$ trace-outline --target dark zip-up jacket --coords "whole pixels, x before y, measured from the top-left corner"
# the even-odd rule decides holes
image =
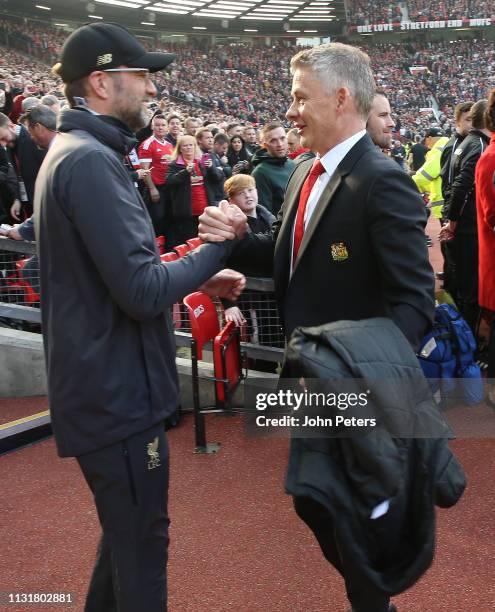
[[[226,198],[223,186],[225,181],[232,176],[232,169],[228,163],[224,164],[221,159],[219,155],[212,150],[210,153],[213,163],[213,165],[217,170],[222,172],[221,180],[213,185],[213,190],[214,204],[217,205],[222,200]]]
[[[24,126],[16,126],[16,138],[14,147],[12,150],[13,160],[18,175],[24,183],[29,203],[32,205],[34,201],[34,192],[36,179],[41,165],[46,154],[46,150],[40,149],[32,139]],[[20,198],[20,193],[16,196]]]
[[[78,456],[113,444],[162,421],[176,409],[178,402],[178,379],[175,364],[175,342],[168,308],[222,268],[231,245],[205,245],[185,258],[163,265],[160,260],[149,214],[123,163],[123,158],[136,145],[133,136],[123,123],[111,117],[93,115],[83,109],[68,109],[61,112],[56,141],[50,149],[40,170],[36,186],[35,220],[40,260],[43,329],[52,424],[60,456]]]
[[[442,216],[447,217],[448,213],[452,182],[454,177],[454,165],[455,159],[454,154],[466,137],[455,132],[451,137],[443,149],[440,162],[441,166],[441,174],[440,174],[442,181],[441,185],[444,202],[442,209]]]
[[[475,167],[481,155],[488,145],[490,139],[481,130],[471,129],[468,135],[456,150],[456,158],[454,164],[454,172],[448,208],[448,219],[459,222],[455,234],[462,235],[477,235],[477,220],[475,186]]]

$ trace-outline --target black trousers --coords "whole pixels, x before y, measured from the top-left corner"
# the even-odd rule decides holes
[[[169,224],[168,217],[170,217],[168,195],[164,184],[157,187],[161,199],[157,202],[152,201],[148,190],[146,190],[144,201],[150,215],[155,233],[155,236],[163,235],[167,238],[165,234],[166,228]]]
[[[368,582],[363,580],[362,575],[351,559],[345,558],[339,550],[335,535],[334,525],[331,516],[326,508],[309,497],[294,497],[294,506],[297,514],[308,526],[313,532],[326,559],[334,566],[344,579],[347,595],[352,607],[353,612],[387,612],[389,604],[389,596],[378,589]]]
[[[455,294],[453,297],[460,312],[470,326],[474,334],[476,335],[479,316],[478,295],[478,242],[477,235],[466,235],[460,234],[455,236],[452,242],[452,252],[455,268]]]
[[[456,291],[455,252],[455,243],[452,241],[441,243],[441,251],[444,259],[443,274],[444,272],[443,287],[455,300]]]
[[[85,612],[165,612],[167,608],[166,574],[169,521],[167,511],[169,472],[169,458],[163,423],[113,445],[77,458],[84,476],[93,494],[102,530],[102,535],[85,605]]]

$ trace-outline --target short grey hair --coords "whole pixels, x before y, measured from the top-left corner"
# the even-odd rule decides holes
[[[53,95],[49,94],[45,95],[41,98],[41,104],[50,107],[54,106],[60,103],[57,97]]]
[[[56,131],[57,114],[52,109],[47,106],[39,104],[28,111],[21,119],[21,121],[25,121],[31,125],[39,124],[51,131]]]
[[[310,69],[322,77],[328,93],[333,94],[341,87],[346,87],[355,101],[356,108],[362,119],[367,119],[370,112],[376,89],[374,78],[371,70],[369,56],[359,49],[350,45],[339,43],[330,43],[317,46],[299,52],[292,59],[290,63],[291,75],[298,69]]]
[[[26,112],[35,107],[39,105],[41,102],[39,98],[32,96],[33,97],[28,97],[23,99],[21,103],[21,106],[22,112]]]

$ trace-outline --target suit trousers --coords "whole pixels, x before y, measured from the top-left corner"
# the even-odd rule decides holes
[[[169,522],[167,511],[169,472],[168,446],[164,430],[164,423],[160,423],[125,440],[77,458],[79,464],[88,485],[92,491],[102,530],[102,534],[86,601],[85,612],[165,612],[167,608],[166,572]]]
[[[375,587],[367,581],[362,580],[362,574],[353,563],[352,559],[343,557],[337,543],[333,521],[331,515],[325,507],[309,497],[294,497],[293,501],[297,515],[304,521],[313,532],[325,557],[344,578],[347,596],[352,606],[353,612],[387,612],[389,605],[389,596]]]

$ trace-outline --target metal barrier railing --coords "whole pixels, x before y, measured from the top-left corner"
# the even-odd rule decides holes
[[[13,326],[17,327],[24,322],[29,324],[41,322],[39,306],[39,268],[36,253],[36,243],[12,240],[0,236],[0,318],[5,322],[12,321],[16,322]]]
[[[17,241],[0,237],[0,320],[11,322],[17,327],[24,322],[29,325],[41,322],[39,296],[39,269],[36,254],[36,244],[31,242]],[[246,285],[246,289],[236,304],[244,315],[246,322],[241,331],[241,339],[249,358],[281,362],[284,344],[284,337],[277,310],[272,279],[248,277]],[[175,304],[173,310],[173,317],[177,346],[190,346],[190,327],[185,308],[182,304]],[[222,325],[224,321],[224,312],[220,300],[215,300]]]

